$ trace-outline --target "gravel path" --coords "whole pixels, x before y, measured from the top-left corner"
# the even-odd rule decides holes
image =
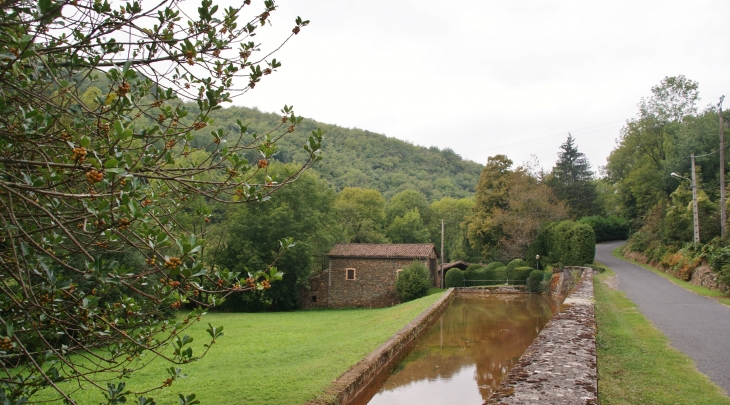
[[[713,300],[688,291],[653,273],[636,265],[613,257],[611,251],[625,242],[611,242],[596,245],[596,260],[612,269],[618,276],[618,288],[626,293],[644,315],[670,339],[672,346],[690,356],[695,362],[698,370],[706,375],[726,392],[730,394],[730,308]]]

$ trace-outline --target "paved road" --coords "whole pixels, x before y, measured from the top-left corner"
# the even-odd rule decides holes
[[[688,355],[694,360],[699,371],[705,374],[726,392],[730,394],[730,308],[713,300],[688,291],[653,273],[636,265],[613,257],[610,252],[624,242],[610,242],[596,245],[596,260],[612,269],[618,276],[619,282],[618,286],[638,307],[645,316],[670,339],[672,346]]]

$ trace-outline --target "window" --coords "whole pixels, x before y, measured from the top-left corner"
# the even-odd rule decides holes
[[[349,280],[354,280],[356,279],[355,270],[354,268],[350,268],[346,269],[346,279]]]
[[[319,283],[318,280],[311,280],[310,283],[310,290],[313,291],[318,291],[318,287]]]
[[[311,297],[312,298],[312,302],[315,303],[317,302],[317,297],[316,295]]]

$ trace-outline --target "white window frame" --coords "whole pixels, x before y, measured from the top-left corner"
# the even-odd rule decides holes
[[[345,271],[345,279],[348,280],[357,280],[356,273],[356,269],[354,268],[346,268]],[[349,278],[349,271],[352,270],[352,272],[353,278]]]

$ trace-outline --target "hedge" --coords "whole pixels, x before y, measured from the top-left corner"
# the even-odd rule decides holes
[[[596,241],[601,242],[617,240],[623,240],[628,239],[630,230],[628,221],[615,215],[610,215],[606,217],[600,216],[591,216],[582,218],[577,222],[591,226],[595,234]]]
[[[528,250],[529,254],[541,256],[541,265],[550,265],[579,266],[592,263],[594,259],[596,238],[592,227],[584,223],[578,223],[571,221],[559,221],[561,222],[551,224],[543,228],[538,236]]]
[[[445,282],[446,288],[459,287],[464,287],[464,274],[459,268],[453,268],[448,270],[445,276]]]

